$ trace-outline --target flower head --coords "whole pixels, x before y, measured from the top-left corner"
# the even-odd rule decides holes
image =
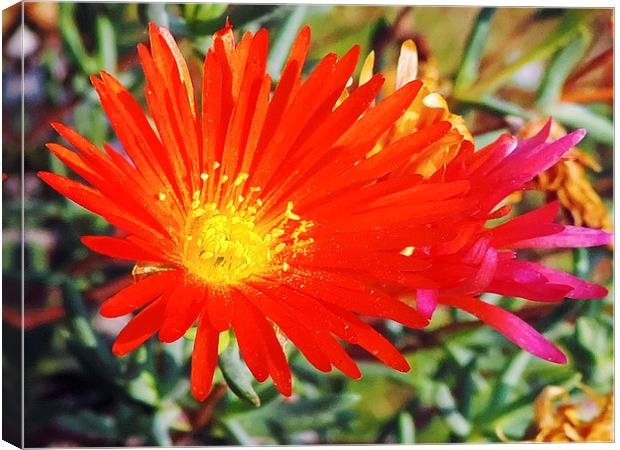
[[[117,258],[136,261],[137,282],[109,299],[100,310],[104,316],[114,317],[140,311],[119,334],[112,351],[120,355],[130,352],[155,334],[165,343],[179,339],[198,321],[192,361],[192,393],[200,400],[208,394],[217,361],[219,335],[233,329],[244,361],[260,382],[269,377],[284,395],[291,394],[291,375],[277,332],[286,335],[315,367],[325,372],[335,367],[355,379],[362,375],[339,341],[357,344],[394,369],[406,371],[409,364],[389,342],[362,319],[359,315],[391,319],[417,329],[426,326],[438,302],[472,311],[534,354],[560,362],[556,348],[508,313],[474,298],[484,290],[549,300],[604,294],[604,290],[565,274],[514,258],[514,248],[554,245],[597,245],[608,236],[551,223],[554,206],[510,221],[495,229],[484,228],[487,221],[506,212],[493,210],[502,199],[549,166],[584,134],[578,131],[554,143],[545,143],[546,133],[521,143],[508,136],[478,153],[445,108],[431,120],[414,120],[416,126],[399,126],[424,89],[421,81],[403,80],[393,94],[374,104],[383,83],[382,74],[371,76],[345,96],[341,95],[355,68],[359,51],[356,46],[341,58],[329,53],[303,81],[301,75],[310,40],[310,28],[301,29],[275,90],[266,69],[268,32],[246,33],[237,44],[230,25],[216,33],[205,59],[200,102],[196,99],[186,63],[168,30],[150,25],[150,48],[140,44],[138,51],[147,81],[146,100],[154,128],[130,93],[107,72],[91,79],[130,162],[107,144],[104,153],[68,127],[53,125],[79,152],[51,143],[49,149],[91,185],[85,185],[51,173],[39,174],[50,186],[127,233],[124,237],[86,236],[82,241],[93,250]],[[415,307],[401,300],[404,295],[415,297]]]
[[[584,395],[577,401],[571,400],[568,391],[558,386],[548,386],[539,394],[534,403],[536,427],[538,431],[533,442],[582,442],[586,441],[597,442],[613,440],[613,410],[614,400],[613,391],[604,397],[587,386],[581,384],[577,387]],[[562,400],[560,404],[556,404],[558,399]]]

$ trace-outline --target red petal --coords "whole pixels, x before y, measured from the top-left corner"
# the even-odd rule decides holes
[[[217,365],[219,337],[220,333],[213,329],[207,319],[206,315],[202,315],[199,323],[192,356],[191,371],[191,383],[192,395],[199,401],[203,401],[207,396],[211,390],[214,371]]]
[[[249,50],[238,97],[231,118],[224,145],[227,150],[224,154],[220,174],[225,175],[232,179],[236,176],[238,167],[243,161],[248,137],[251,129],[257,127],[254,117],[257,105],[257,101],[265,75],[268,46],[268,33],[263,29],[254,35]]]
[[[331,363],[319,346],[311,332],[301,324],[298,317],[294,317],[283,305],[257,290],[248,286],[243,288],[243,292],[247,299],[257,307],[265,315],[275,322],[300,350],[312,365],[321,371],[328,372],[331,370]]]
[[[254,341],[261,340],[261,349],[256,348],[257,353],[260,352],[267,360],[270,375],[277,389],[285,396],[290,396],[292,392],[291,377],[290,369],[284,352],[281,344],[276,336],[272,325],[270,325],[258,309],[253,305],[244,299],[242,305],[247,315],[247,319],[252,321],[258,333],[254,335]],[[249,343],[249,348],[246,353],[256,346],[256,342],[249,342],[250,338],[245,340]],[[240,348],[243,355],[244,349],[241,343]]]
[[[167,262],[160,256],[154,255],[140,247],[124,239],[105,236],[85,236],[80,239],[84,244],[92,250],[98,253],[115,258],[136,261]]]
[[[180,273],[174,270],[166,270],[154,274],[122,290],[107,300],[100,309],[100,315],[111,318],[118,317],[128,314],[140,308],[158,297],[173,283],[179,279]]]
[[[181,338],[193,324],[198,316],[204,297],[204,287],[185,279],[174,287],[168,294],[168,300],[165,313],[165,319],[159,331],[158,336],[161,341],[166,343],[173,342]]]
[[[60,145],[53,143],[48,143],[46,146],[50,151],[64,163],[82,177],[87,180],[97,180],[99,177],[83,160],[78,154]]]
[[[132,351],[151,337],[158,329],[164,319],[164,314],[166,303],[162,297],[149,305],[137,315],[123,328],[113,345],[112,350],[114,354],[121,356]]]
[[[152,239],[159,234],[150,229],[137,219],[128,215],[127,211],[120,211],[115,204],[95,190],[84,185],[62,176],[47,172],[39,172],[38,176],[55,190],[83,207],[104,218],[114,225],[125,230],[130,233]]]
[[[559,206],[559,202],[555,201],[542,207],[511,219],[496,227],[489,230],[488,234],[491,238],[491,246],[498,248],[514,248],[513,243],[522,240],[556,233],[562,230],[562,225],[552,223],[558,212]]]
[[[269,375],[269,360],[265,352],[265,348],[261,333],[257,325],[252,311],[255,307],[244,299],[235,302],[235,310],[233,322],[233,326],[238,343],[241,355],[243,359],[254,376],[259,382],[263,382]]]
[[[263,286],[258,287],[262,291],[269,296],[274,298],[290,309],[293,314],[299,317],[304,317],[304,324],[312,333],[323,351],[333,365],[346,375],[356,379],[361,378],[361,373],[355,363],[342,347],[331,335],[328,330],[338,334],[336,331],[343,331],[336,320],[330,320],[330,314],[314,299],[304,295],[294,290],[272,285],[267,287]]]
[[[235,291],[228,289],[221,289],[212,286],[207,288],[207,294],[205,300],[206,313],[208,314],[210,322],[217,331],[226,331],[231,325],[235,308]]]
[[[288,275],[282,280],[294,289],[304,293],[322,301],[333,304],[341,308],[362,314],[394,320],[413,328],[423,328],[429,323],[414,308],[376,288],[369,287],[362,282],[343,276],[325,271],[314,271],[307,274],[300,272]]]
[[[328,304],[324,304],[325,308],[333,312],[342,322],[347,331],[340,336],[344,340],[360,346],[382,362],[398,371],[407,372],[410,368],[409,364],[397,349],[384,337],[373,328],[353,314],[334,305]]]

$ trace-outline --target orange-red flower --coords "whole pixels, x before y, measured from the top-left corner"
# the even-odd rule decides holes
[[[192,393],[200,400],[208,394],[216,365],[220,333],[233,328],[243,359],[259,382],[269,377],[285,396],[291,393],[290,369],[275,329],[287,336],[314,366],[325,372],[335,367],[355,379],[362,374],[339,340],[357,344],[391,367],[405,372],[410,367],[397,349],[358,316],[388,318],[417,329],[426,326],[438,302],[472,311],[534,354],[560,363],[564,356],[533,329],[509,313],[474,298],[484,290],[546,300],[604,294],[604,289],[550,269],[514,259],[514,249],[532,246],[595,245],[609,237],[551,223],[553,206],[489,230],[485,222],[507,210],[494,211],[496,204],[558,158],[583,135],[579,132],[547,145],[545,132],[521,144],[509,136],[476,153],[470,141],[463,140],[455,157],[421,175],[412,161],[449,133],[454,125],[445,120],[430,121],[384,144],[379,152],[370,152],[416,99],[423,83],[412,80],[376,105],[372,103],[383,85],[383,76],[377,73],[342,100],[341,95],[356,66],[359,50],[356,46],[340,59],[332,53],[323,58],[304,81],[301,75],[309,44],[310,29],[303,28],[294,44],[276,89],[266,71],[268,32],[246,33],[237,45],[230,25],[215,34],[205,60],[200,102],[196,100],[188,68],[169,31],[150,26],[150,49],[140,44],[138,51],[147,80],[146,100],[154,128],[129,92],[109,74],[91,78],[113,127],[130,160],[108,145],[103,153],[79,134],[60,124],[53,125],[79,152],[51,143],[48,148],[92,186],[50,173],[39,174],[50,186],[126,232],[126,237],[85,236],[83,242],[98,253],[139,262],[139,280],[107,301],[100,312],[111,318],[140,311],[119,335],[112,350],[120,355],[131,351],[155,334],[165,343],[179,339],[197,320],[198,326],[192,361]],[[416,296],[415,308],[399,299],[403,293]]]

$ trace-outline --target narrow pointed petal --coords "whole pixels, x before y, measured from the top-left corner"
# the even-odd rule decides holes
[[[200,318],[196,338],[192,355],[191,370],[191,385],[192,395],[199,401],[205,400],[211,390],[214,372],[217,364],[219,337],[220,333],[213,329],[204,315]]]
[[[497,330],[514,343],[528,352],[542,359],[559,364],[563,364],[567,361],[566,357],[560,350],[537,331],[525,322],[516,316],[499,307],[484,302],[478,299],[471,297],[445,297],[440,301],[444,304],[465,310]]]
[[[115,341],[112,348],[113,353],[120,356],[127,354],[142,344],[157,332],[164,319],[164,312],[166,303],[164,299],[160,298],[149,305],[131,320],[123,329]]]
[[[180,276],[180,272],[173,270],[166,270],[152,275],[122,290],[107,300],[100,309],[100,315],[111,318],[118,317],[131,313],[162,295],[167,288],[178,280]]]
[[[613,234],[602,230],[565,225],[563,230],[558,233],[545,236],[541,236],[520,240],[511,244],[515,248],[570,248],[589,247],[607,245],[613,243]]]

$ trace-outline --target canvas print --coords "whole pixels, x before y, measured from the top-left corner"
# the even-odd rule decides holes
[[[230,4],[222,3],[125,3],[23,2],[3,11],[3,252],[3,439],[19,447],[78,447],[525,442],[613,442],[613,9]]]

